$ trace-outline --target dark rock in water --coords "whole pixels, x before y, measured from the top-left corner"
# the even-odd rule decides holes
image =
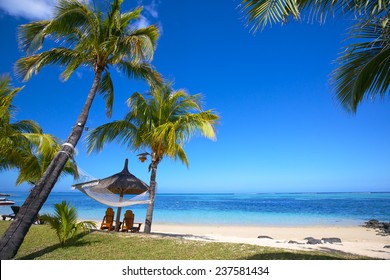
[[[341,239],[339,238],[333,237],[331,238],[322,238],[322,241],[325,243],[342,243]]]
[[[308,237],[304,238],[304,240],[308,240],[315,239],[314,237]]]
[[[384,248],[389,249],[390,249],[390,245],[385,245]]]
[[[379,221],[375,219],[372,219],[368,221],[364,224],[367,224],[364,226],[368,227],[372,227],[376,228],[378,226],[379,222]]]
[[[296,241],[291,240],[287,242],[289,243],[287,244],[300,244]]]
[[[309,239],[307,242],[307,244],[312,244],[310,245],[318,244],[322,244],[322,241],[318,239],[312,238],[313,239]]]
[[[372,220],[366,221],[364,226],[368,228],[371,228],[379,230],[381,233],[386,235],[390,234],[390,223],[386,222],[379,222],[379,221],[375,219],[370,219]]]
[[[261,235],[256,238],[263,239],[274,239],[271,237],[263,235]]]
[[[390,233],[390,223],[383,223],[383,229],[385,233]]]

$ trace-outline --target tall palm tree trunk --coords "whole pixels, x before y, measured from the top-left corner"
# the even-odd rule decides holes
[[[150,183],[149,194],[149,198],[150,202],[149,202],[146,214],[145,224],[144,233],[151,233],[151,229],[153,214],[154,207],[154,203],[156,191],[156,177],[158,162],[154,160],[152,160],[151,171]]]
[[[74,127],[73,128],[65,144],[56,155],[41,178],[32,190],[20,209],[14,220],[0,239],[0,259],[4,260],[13,258],[16,254],[32,224],[34,223],[41,208],[46,201],[51,191],[58,179],[69,157],[73,155],[73,150],[72,146],[75,147],[81,137],[90,109],[98,88],[103,70],[98,68],[95,73],[94,81],[88,95],[87,99]]]

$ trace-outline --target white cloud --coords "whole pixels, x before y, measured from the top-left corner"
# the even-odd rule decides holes
[[[134,28],[138,29],[141,28],[145,28],[151,25],[149,20],[145,17],[142,14],[139,19],[134,23]]]
[[[48,19],[52,16],[54,8],[58,0],[0,0],[0,10],[1,10],[10,15],[16,17],[22,17],[31,20],[37,20]],[[89,3],[89,0],[85,2]],[[81,0],[79,1],[85,1]]]
[[[12,16],[21,17],[32,20],[47,19],[51,17],[54,7],[57,1],[55,0],[0,0],[0,9]]]
[[[161,0],[138,0],[138,5],[144,7],[143,14],[143,16],[142,14],[139,21],[135,26],[139,28],[143,28],[148,26],[152,24],[152,23],[157,24],[160,32],[160,36],[162,35],[163,31],[163,27],[162,22],[158,20],[159,14],[158,10],[158,6],[161,4]],[[157,23],[156,22],[157,19]]]
[[[158,18],[158,12],[157,7],[159,3],[156,3],[156,0],[151,0],[153,1],[149,4],[144,6],[144,9],[154,18]]]

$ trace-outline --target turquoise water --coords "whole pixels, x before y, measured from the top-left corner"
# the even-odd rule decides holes
[[[253,225],[285,225],[289,226],[298,225],[360,225],[370,219],[377,219],[381,221],[390,221],[390,193],[282,193],[280,194],[158,194],[156,199],[154,215],[154,222],[163,223],[211,224],[232,225],[240,224]],[[72,192],[52,192],[47,201],[39,213],[52,213],[54,204],[64,200],[68,201],[77,208],[79,218],[86,220],[100,220],[103,216],[107,206],[97,202],[78,191]],[[136,216],[136,220],[142,222],[146,212],[146,205],[137,205],[124,208],[133,210]],[[15,201],[17,205],[21,205],[28,194],[14,192],[10,198]],[[12,212],[9,206],[0,206],[1,214]]]

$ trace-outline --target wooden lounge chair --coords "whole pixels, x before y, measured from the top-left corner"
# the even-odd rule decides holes
[[[10,221],[15,219],[17,213],[19,212],[20,206],[11,206],[11,208],[13,212],[12,214],[2,215],[2,220],[6,220],[6,218],[9,218]],[[44,221],[41,219],[39,214],[38,213],[35,223],[38,224],[44,224]]]
[[[100,229],[102,229],[100,230],[106,229],[109,231],[114,230],[115,228],[113,224],[114,222],[114,214],[115,214],[112,208],[107,208],[105,215],[103,218]]]
[[[11,208],[13,212],[14,213],[2,215],[2,220],[6,220],[6,218],[10,218],[8,219],[11,220],[15,219],[15,217],[18,212],[20,208],[20,206],[11,206]]]
[[[125,213],[122,225],[122,232],[129,232],[127,231],[134,232],[139,232],[141,227],[142,223],[134,222],[134,215],[132,211],[131,210],[127,210]]]

